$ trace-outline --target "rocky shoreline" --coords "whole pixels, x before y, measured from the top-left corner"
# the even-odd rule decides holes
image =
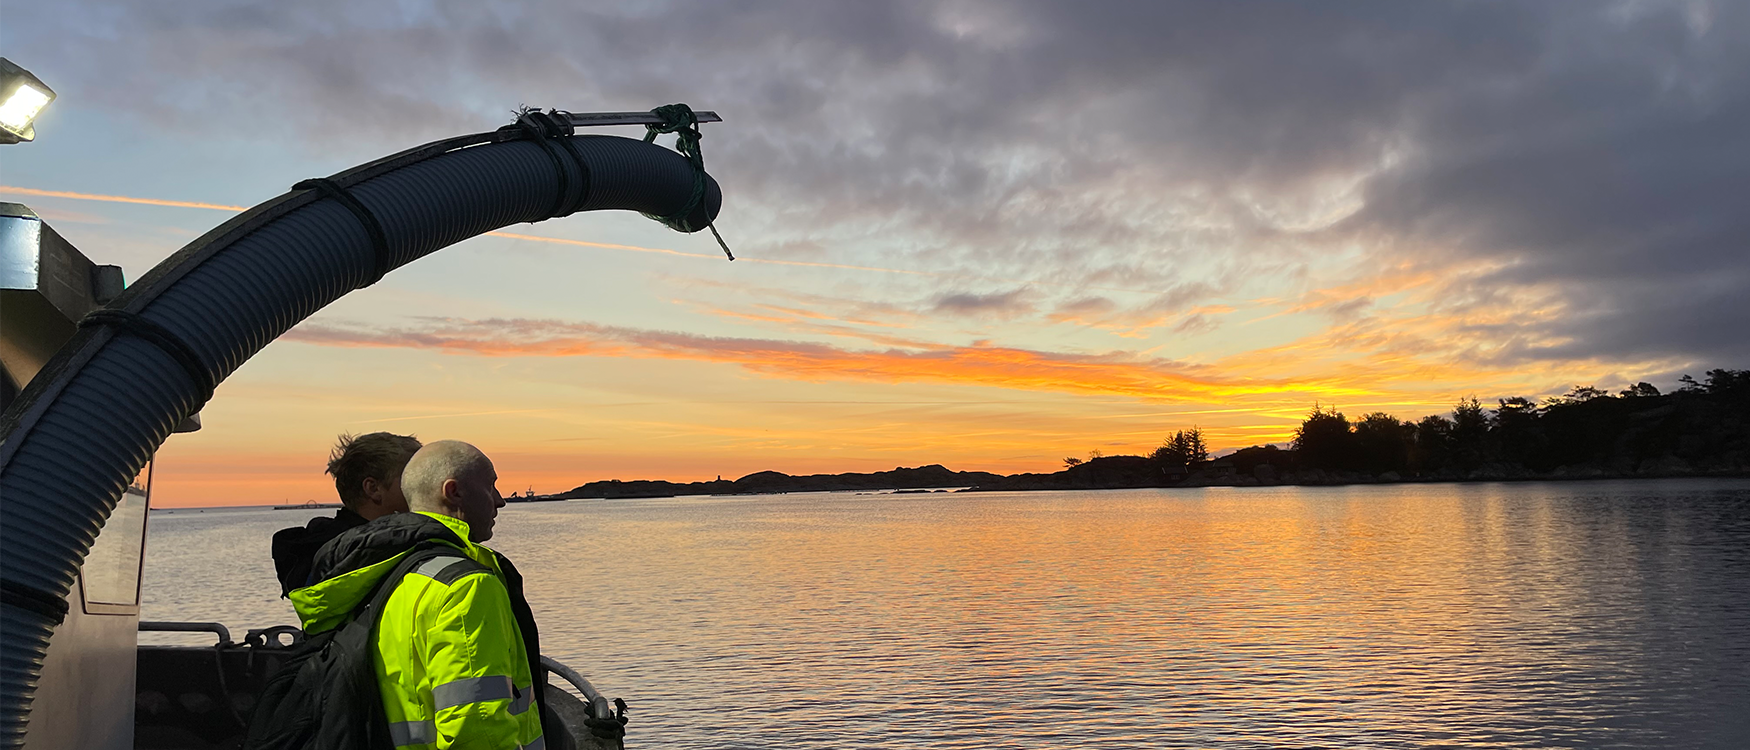
[[[774,471],[762,471],[733,480],[679,483],[662,480],[607,480],[588,483],[566,492],[532,498],[536,500],[556,500],[590,498],[644,498],[709,495],[744,495],[801,492],[901,490],[969,487],[1004,479],[1002,475],[985,472],[956,472],[937,464],[914,468],[901,467],[884,472],[794,476]]]
[[[1224,469],[1200,469],[1175,477],[1164,477],[1143,467],[1100,467],[1099,463],[1113,459],[1097,459],[1067,471],[1050,474],[1021,474],[969,488],[975,491],[1079,490],[1229,486],[1236,487],[1285,486],[1327,486],[1373,484],[1451,483],[1474,482],[1607,480],[1706,477],[1750,477],[1750,467],[1696,469],[1680,462],[1660,463],[1628,470],[1609,470],[1592,466],[1562,467],[1550,472],[1536,472],[1509,465],[1491,464],[1466,472],[1443,470],[1422,475],[1405,476],[1391,471],[1376,475],[1362,472],[1313,470],[1278,470],[1267,464],[1248,474]],[[1092,465],[1093,470],[1075,471]]]
[[[1285,469],[1268,463],[1242,467],[1222,458],[1175,474],[1164,473],[1159,464],[1145,457],[1118,456],[1095,459],[1054,474],[1018,474],[971,488],[976,491],[1233,486],[1314,486],[1405,483],[1584,480],[1695,477],[1750,477],[1750,467],[1694,467],[1675,458],[1644,462],[1639,466],[1610,470],[1594,466],[1562,467],[1550,472],[1535,472],[1507,464],[1487,464],[1467,472],[1445,469],[1420,475],[1403,475],[1393,471],[1373,475],[1365,472]]]
[[[1169,473],[1149,458],[1134,456],[1100,457],[1056,473],[1003,475],[986,472],[957,472],[937,464],[882,472],[795,476],[767,470],[733,480],[679,483],[662,480],[607,480],[588,483],[566,492],[525,498],[529,501],[647,498],[713,495],[752,495],[800,492],[867,491],[917,492],[950,487],[965,492],[1053,490],[1085,490],[1193,487],[1326,486],[1368,484],[1635,479],[1698,477],[1750,477],[1750,467],[1695,467],[1675,458],[1647,461],[1636,467],[1611,469],[1593,466],[1562,467],[1550,472],[1534,472],[1506,464],[1488,464],[1466,473],[1448,469],[1421,475],[1404,476],[1394,471],[1376,475],[1361,472],[1281,469],[1271,464],[1259,464],[1244,471],[1220,459],[1182,472]]]

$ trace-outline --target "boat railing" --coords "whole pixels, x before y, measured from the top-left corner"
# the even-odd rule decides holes
[[[233,644],[229,631],[223,624],[215,622],[152,621],[140,621],[138,625],[138,631],[165,632],[210,632],[216,634],[219,639],[218,646],[226,646]]]
[[[567,681],[581,693],[589,707],[591,715],[597,719],[609,719],[615,716],[614,706],[588,680],[575,670],[548,656],[542,655],[541,662],[551,673],[559,676]]]
[[[303,641],[303,632],[295,626],[286,625],[248,630],[242,642],[233,641],[228,627],[216,622],[141,621],[138,629],[143,632],[211,633],[216,641],[209,646],[140,645],[136,687],[135,748],[143,750],[182,750],[195,747],[230,747],[241,741],[257,699],[266,682]],[[625,704],[606,697],[577,670],[544,655],[540,662],[555,678],[548,686],[543,700],[560,715],[572,741],[552,746],[584,750],[612,750],[621,746],[618,740],[592,736],[591,726],[621,719]]]

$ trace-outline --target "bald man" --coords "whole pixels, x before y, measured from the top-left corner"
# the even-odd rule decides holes
[[[375,670],[391,745],[427,748],[546,748],[551,734],[555,750],[570,737],[565,731],[543,732],[545,670],[540,664],[538,631],[523,594],[521,576],[505,557],[479,544],[492,538],[498,509],[504,506],[493,464],[478,448],[457,440],[427,443],[408,461],[400,480],[411,513],[386,516],[343,534],[318,552],[312,576],[320,582],[293,592],[291,597],[307,633],[319,633],[343,624],[392,570],[406,571],[382,606],[375,634]]]
[[[491,461],[477,448],[462,441],[438,441],[416,452],[402,472],[401,483],[409,508],[414,511],[464,521],[468,540],[477,544],[491,539],[497,511],[506,504],[496,487],[498,477]]]

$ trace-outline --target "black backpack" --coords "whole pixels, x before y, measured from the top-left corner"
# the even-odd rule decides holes
[[[424,542],[414,548],[349,615],[347,621],[338,627],[310,636],[293,650],[262,689],[242,750],[392,750],[393,746],[374,667],[374,633],[384,605],[405,575],[433,559],[450,558],[484,568],[462,556],[454,547],[437,542]]]

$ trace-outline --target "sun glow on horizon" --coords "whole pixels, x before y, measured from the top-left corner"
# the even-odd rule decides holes
[[[721,293],[715,302],[684,298],[686,316],[647,326],[512,315],[413,314],[377,306],[366,308],[375,324],[357,323],[358,315],[323,313],[295,328],[224,385],[206,411],[207,430],[173,437],[161,451],[158,499],[166,506],[258,504],[330,499],[332,488],[320,465],[336,433],[381,430],[476,440],[498,459],[506,490],[560,491],[598,478],[699,480],[771,469],[793,474],[874,471],[939,462],[953,469],[1008,473],[1056,471],[1065,455],[1147,453],[1173,430],[1200,427],[1217,450],[1289,441],[1300,419],[1317,404],[1357,416],[1379,410],[1410,418],[1447,411],[1464,396],[1540,395],[1580,382],[1630,380],[1674,366],[1672,362],[1489,362],[1496,339],[1476,331],[1515,324],[1516,316],[1560,314],[1556,309],[1502,307],[1455,317],[1436,312],[1442,283],[1491,270],[1396,266],[1314,287],[1301,294],[1211,303],[1116,322],[1091,303],[1060,313],[1040,313],[1044,330],[1061,331],[1062,346],[995,318],[994,333],[978,339],[926,309],[852,303],[832,294],[789,292],[787,298],[737,298],[729,285],[701,279],[697,287]],[[863,285],[843,274],[939,283],[952,274],[822,261],[747,258],[737,269],[762,264],[817,284]],[[236,212],[244,206],[0,186],[0,193],[75,201]],[[493,231],[494,239],[627,252],[645,256],[722,261],[720,256],[626,244]],[[1172,357],[1178,339],[1198,337],[1235,350],[1224,355]],[[1012,294],[955,298],[975,316],[1021,298]],[[1242,315],[1234,337],[1222,337],[1219,320]],[[1187,322],[1216,321],[1213,335]]]

